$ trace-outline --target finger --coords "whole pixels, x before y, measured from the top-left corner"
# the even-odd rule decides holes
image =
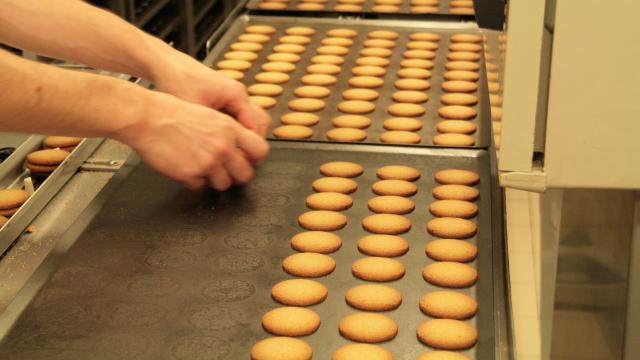
[[[241,124],[245,127],[256,132],[260,131],[262,124],[269,121],[269,115],[260,107],[250,102],[247,96],[239,96],[231,99],[223,108],[226,112],[235,118]]]
[[[268,157],[269,149],[269,144],[263,137],[252,131],[240,127],[236,133],[236,146],[242,150],[247,156],[249,161],[253,164],[258,164]]]
[[[240,184],[245,184],[249,182],[253,176],[253,168],[240,149],[235,149],[237,150],[232,151],[229,155],[225,160],[224,165],[229,174],[235,183]]]
[[[209,170],[208,177],[208,181],[210,186],[214,189],[220,191],[224,191],[228,189],[233,183],[231,178],[224,167],[220,164],[216,164]]]
[[[206,184],[206,180],[202,177],[194,177],[182,182],[189,190],[195,191],[200,190],[204,188]]]

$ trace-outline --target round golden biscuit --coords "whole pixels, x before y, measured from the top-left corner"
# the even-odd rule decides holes
[[[386,180],[380,180],[375,182],[372,186],[372,190],[375,194],[380,195],[394,195],[407,197],[416,194],[418,190],[416,185],[408,181],[392,179]]]
[[[455,7],[473,7],[474,5],[473,0],[451,0],[450,5],[450,6]]]
[[[286,337],[272,337],[258,341],[251,349],[251,360],[312,360],[313,351],[311,347],[305,342],[296,338]]]
[[[443,200],[455,200],[470,201],[474,201],[478,198],[480,194],[478,189],[469,186],[456,183],[450,183],[448,184],[440,185],[433,188],[432,194],[436,199]],[[436,179],[439,183],[441,180]]]
[[[428,50],[433,51],[438,50],[439,46],[436,42],[424,41],[411,41],[406,44],[408,49],[415,50]]]
[[[341,68],[338,66],[330,64],[312,64],[307,67],[307,72],[313,74],[326,74],[333,75],[337,74],[341,72]]]
[[[404,103],[411,103],[418,104],[426,102],[430,98],[425,92],[409,90],[403,90],[392,93],[392,99],[397,102]]]
[[[386,349],[380,346],[368,344],[355,343],[357,344],[349,344],[339,347],[333,354],[331,360],[393,360],[393,354]]]
[[[436,128],[439,133],[450,133],[469,134],[473,134],[477,130],[477,126],[469,121],[461,120],[444,120],[446,121],[441,121],[437,123]]]
[[[356,286],[348,290],[345,296],[346,302],[353,307],[361,310],[370,311],[388,311],[398,308],[402,302],[402,294],[397,290],[389,286],[378,284],[366,284],[362,285]]]
[[[353,87],[360,88],[376,88],[380,87],[384,85],[384,80],[378,77],[370,76],[354,76],[348,80],[348,84]]]
[[[329,37],[321,40],[321,44],[324,45],[332,45],[345,47],[349,47],[353,45],[353,40],[347,38],[335,37]]]
[[[309,195],[306,199],[306,204],[310,209],[319,210],[326,210],[339,211],[347,209],[351,207],[353,203],[351,197],[345,194],[333,192],[322,192]]]
[[[462,15],[474,15],[475,13],[473,8],[453,7],[452,6],[449,10],[450,15],[451,14]]]
[[[285,125],[277,127],[273,130],[273,135],[278,138],[289,139],[307,139],[313,136],[313,130],[308,127],[299,125]]]
[[[230,51],[226,53],[223,55],[224,59],[233,60],[237,60],[252,61],[256,59],[257,59],[258,55],[256,53],[247,51]]]
[[[478,206],[472,202],[459,200],[439,200],[434,202],[429,205],[429,210],[434,216],[441,217],[471,218],[477,215],[478,210]]]
[[[336,252],[341,247],[342,241],[340,237],[334,233],[322,231],[308,231],[306,232],[299,233],[292,237],[291,242],[292,249],[302,252],[309,252],[325,254]]]
[[[342,3],[334,6],[333,9],[334,11],[338,11],[353,12],[360,11],[364,8],[362,6],[354,4],[350,4]]]
[[[326,45],[324,46],[318,47],[316,51],[318,54],[325,55],[334,55],[341,56],[345,55],[349,53],[349,49],[345,47],[339,46],[330,45]]]
[[[300,55],[292,53],[272,53],[267,56],[267,60],[271,62],[281,62],[296,63],[300,61],[301,59]]]
[[[452,350],[462,350],[470,348],[475,345],[478,339],[478,334],[476,329],[465,322],[459,320],[445,319],[436,319],[432,320],[428,320],[420,324],[417,329],[417,335],[420,340],[427,345],[437,349]]]
[[[324,4],[320,3],[302,2],[295,6],[299,10],[312,11],[323,10],[325,6]]]
[[[418,117],[422,115],[426,112],[426,109],[422,106],[418,104],[410,103],[398,103],[390,105],[387,109],[388,113],[394,116],[405,117]]]
[[[230,49],[231,49],[235,51],[243,51],[258,52],[262,50],[263,49],[263,45],[257,43],[247,42],[237,42],[230,45]]]
[[[480,65],[478,63],[467,61],[453,61],[445,63],[445,68],[449,71],[477,71],[480,69]]]
[[[266,331],[275,335],[288,336],[303,336],[311,334],[319,328],[321,320],[318,314],[308,308],[288,306],[273,309],[264,314],[261,321],[263,327]]]
[[[438,42],[440,39],[440,35],[434,33],[424,32],[417,32],[409,35],[409,39],[415,41],[425,41]],[[436,1],[427,1],[426,3],[416,4],[417,5],[436,5],[439,3]]]
[[[499,66],[495,64],[490,62],[486,62],[485,66],[486,66],[487,71],[493,72],[498,71],[500,70]]]
[[[277,30],[275,27],[267,25],[250,25],[245,28],[245,32],[249,33],[258,34],[270,35],[276,32]]]
[[[440,217],[430,220],[427,224],[427,229],[430,234],[442,238],[458,239],[469,238],[475,235],[477,231],[477,225],[471,221],[466,219],[451,217]]]
[[[371,123],[371,119],[364,116],[358,115],[341,115],[332,119],[332,125],[338,128],[346,128],[363,129],[369,127]]]
[[[434,136],[432,140],[435,145],[450,146],[474,146],[475,142],[474,138],[468,135],[463,134],[451,133],[445,133]]]
[[[472,81],[474,82],[479,80],[479,76],[480,77],[478,73],[473,71],[457,70],[453,70],[449,71],[444,72],[444,78],[447,80],[453,80]]]
[[[311,39],[310,38],[306,36],[296,35],[286,35],[281,37],[280,36],[279,43],[305,45],[310,43]]]
[[[362,57],[360,57],[356,59],[356,64],[362,66],[371,66],[386,67],[390,64],[390,60],[387,59],[382,57],[366,56]]]
[[[401,67],[406,68],[412,68],[431,69],[435,66],[434,65],[433,61],[424,59],[405,59],[400,62]]]
[[[328,130],[326,134],[327,139],[335,141],[352,142],[365,140],[367,137],[367,133],[361,129],[351,128],[333,128],[335,129]]]
[[[238,81],[244,78],[244,73],[234,70],[217,70],[218,73],[222,74],[227,77],[235,80]]]
[[[500,107],[496,107],[492,106],[491,109],[491,120],[494,122],[500,122],[502,119],[502,110]]]
[[[385,195],[372,198],[368,202],[368,207],[372,212],[379,213],[396,214],[401,215],[406,214],[412,212],[415,208],[415,203],[411,200],[404,197],[392,195]]]
[[[430,82],[422,79],[399,79],[394,82],[395,87],[400,90],[419,90],[421,91],[429,89],[431,86]]]
[[[363,280],[381,282],[387,282],[397,280],[404,276],[405,272],[405,267],[400,261],[385,257],[365,257],[352,262],[352,272],[354,276]]]
[[[416,144],[420,143],[422,139],[420,135],[414,132],[406,131],[392,130],[394,131],[387,131],[381,134],[379,138],[381,142],[385,143],[396,144]]]
[[[342,28],[337,28],[327,31],[327,35],[334,37],[355,38],[358,34],[358,32],[354,30],[350,29]]]
[[[247,88],[248,93],[252,95],[265,96],[271,96],[271,97],[280,95],[284,91],[282,87],[278,85],[274,84],[262,84],[258,83],[252,85]]]
[[[494,134],[501,134],[501,130],[502,124],[501,122],[497,122],[493,121],[492,124],[492,129]]]
[[[275,84],[279,84],[287,82],[290,78],[290,76],[284,73],[278,72],[262,72],[255,75],[254,78],[257,82]]]
[[[496,72],[487,72],[487,80],[490,81],[496,82],[499,81],[499,74]]]
[[[269,1],[263,1],[258,4],[258,8],[265,10],[285,10],[287,6],[287,5],[288,4],[284,3]]]
[[[480,60],[481,56],[481,55],[477,53],[471,52],[455,51],[457,52],[451,52],[447,55],[447,59],[450,61],[471,61],[476,62]]]
[[[43,176],[47,176],[56,170],[58,166],[52,165],[53,166],[42,165],[38,165],[26,162],[25,167],[33,174]],[[11,209],[7,210],[0,210],[0,216],[10,216],[14,214],[19,209]]]
[[[409,166],[401,165],[389,165],[378,168],[376,172],[377,177],[381,179],[390,179],[410,181],[414,181],[420,178],[421,174],[419,170],[415,168]]]
[[[320,210],[312,210],[314,211],[309,211],[302,214],[298,217],[298,222],[300,226],[308,230],[325,231],[332,231],[341,229],[346,225],[347,221],[346,216],[336,211]]]
[[[311,58],[311,62],[315,64],[325,64],[340,65],[344,63],[344,58],[339,56],[333,55],[317,55]]]
[[[250,42],[259,43],[261,44],[266,43],[270,41],[270,36],[269,36],[262,34],[258,34],[246,33],[246,34],[239,35],[238,40],[242,42]]]
[[[452,43],[449,47],[450,52],[451,51],[458,51],[475,52],[479,52],[482,50],[482,46],[478,44],[472,43]]]
[[[287,53],[300,54],[306,51],[306,47],[298,44],[279,44],[273,47],[273,52],[280,53]]]
[[[429,70],[421,68],[403,68],[397,71],[397,73],[398,77],[402,78],[406,78],[425,79],[431,78],[432,74]]]
[[[300,112],[294,112],[288,113],[283,115],[280,120],[284,125],[289,125],[313,126],[319,122],[319,116],[315,114]]]
[[[250,62],[249,61],[241,60],[221,60],[223,61],[219,61],[216,65],[218,69],[225,70],[232,70],[243,71],[248,69],[252,66]]]
[[[438,108],[438,112],[439,116],[445,119],[464,120],[468,120],[473,118],[477,116],[477,112],[474,108],[466,106],[456,105],[449,105]]]
[[[435,58],[436,54],[434,51],[426,50],[408,50],[403,53],[404,57],[408,59],[424,59],[431,60]]]
[[[261,65],[261,69],[264,71],[269,72],[290,73],[296,69],[295,65],[289,62],[284,62],[280,61],[282,62],[268,62]]]
[[[364,172],[364,167],[361,165],[352,162],[340,161],[326,163],[320,166],[320,172],[322,175],[329,176],[351,178],[356,177],[360,175]]]
[[[58,148],[70,152],[85,139],[80,137],[56,136],[47,136],[43,141],[44,148],[49,149],[54,149]]]
[[[327,86],[335,84],[337,80],[335,76],[324,74],[309,74],[305,75],[301,78],[301,82],[306,85]]]
[[[488,85],[488,89],[491,95],[492,94],[498,94],[500,91],[500,84],[497,82],[489,82]]]
[[[323,110],[327,104],[323,101],[318,99],[312,98],[297,98],[289,101],[288,105],[289,109],[296,111],[303,112],[317,112]]]
[[[374,12],[389,13],[395,13],[400,11],[400,7],[396,5],[392,5],[382,4],[380,5],[376,5],[372,6],[371,10]]]
[[[437,13],[438,11],[438,7],[436,6],[428,6],[416,5],[410,7],[410,12],[413,13],[425,14],[430,13]],[[416,2],[417,1],[413,0],[412,3]]]
[[[395,47],[395,41],[384,39],[368,39],[363,42],[364,47],[383,48],[391,48]]]
[[[373,112],[375,109],[375,104],[371,102],[358,100],[348,100],[340,102],[337,106],[338,110],[344,113],[351,114],[367,114]]]
[[[456,43],[460,42],[465,43],[480,43],[482,40],[482,36],[477,34],[466,34],[463,33],[459,34],[455,34],[450,37],[450,41]]]
[[[17,211],[19,207],[23,205],[27,201],[29,197],[29,193],[24,190],[18,189],[2,189],[0,192],[0,210],[13,210]],[[9,215],[13,215],[13,213],[9,214],[5,214],[5,216]]]
[[[275,106],[277,103],[276,99],[273,98],[268,96],[249,96],[249,101],[254,104],[255,104],[264,109],[269,109]]]
[[[301,98],[314,98],[318,99],[321,98],[325,98],[329,96],[331,92],[328,88],[319,86],[311,85],[304,85],[306,86],[301,86],[295,89],[294,90],[294,95]]]
[[[370,89],[356,88],[345,90],[342,94],[343,98],[347,100],[352,100],[371,101],[375,100],[379,97],[379,93],[377,91]]]
[[[477,96],[471,94],[463,93],[447,93],[440,96],[440,100],[443,104],[450,105],[458,105],[471,106],[477,104],[479,100]]]
[[[441,170],[435,173],[434,178],[438,183],[443,184],[468,185],[473,185],[477,184],[480,180],[479,174],[473,171],[461,169],[444,169],[446,170]]]
[[[394,257],[404,255],[409,249],[409,244],[407,240],[399,236],[382,234],[375,234],[371,235],[365,236],[358,240],[357,245],[359,251],[367,255],[378,257]]]
[[[440,261],[427,265],[423,270],[423,278],[431,284],[438,286],[452,288],[464,288],[472,286],[476,283],[478,276],[476,269],[466,264],[456,262]]]
[[[304,277],[321,277],[330,274],[335,268],[336,264],[334,259],[329,256],[323,254],[307,252],[297,253],[285,258],[282,263],[283,269],[288,273],[295,276]]]
[[[447,92],[464,93],[475,92],[478,88],[478,86],[475,82],[456,80],[446,81],[442,83],[442,89]]]
[[[359,66],[352,68],[352,74],[358,76],[372,76],[381,77],[385,75],[386,73],[386,69],[382,67],[376,66],[370,66],[366,65],[364,66]]]
[[[308,279],[290,279],[279,282],[271,288],[271,295],[274,300],[282,304],[292,306],[308,306],[320,303],[326,299],[328,292],[326,286],[316,281]]]
[[[285,30],[285,33],[289,35],[310,36],[314,35],[317,31],[313,28],[309,27],[297,26],[292,26],[294,27],[290,27]]]
[[[418,120],[413,118],[394,117],[387,119],[383,122],[383,127],[387,130],[410,131],[419,131],[422,127],[422,122]]]
[[[366,57],[378,57],[387,58],[391,56],[392,54],[392,50],[385,48],[365,48],[361,50],[359,54]]]
[[[340,320],[339,329],[341,335],[351,340],[366,343],[374,343],[387,341],[392,339],[397,335],[398,327],[395,321],[389,317],[382,314],[360,312],[362,313],[356,313],[346,316]]]
[[[416,360],[472,360],[467,356],[456,352],[444,351],[432,351],[426,352],[421,354]]]
[[[404,216],[392,214],[376,214],[365,217],[362,221],[362,227],[369,232],[376,234],[383,234],[394,235],[406,233],[411,229],[411,221]]]
[[[473,298],[463,293],[454,291],[445,290],[443,291],[434,291],[426,293],[420,298],[419,304],[420,308],[425,314],[435,318],[441,318],[461,320],[467,319],[475,315],[478,309],[478,304]]]
[[[373,30],[375,31],[370,31],[367,35],[368,38],[373,39],[377,39],[396,40],[399,36],[400,35],[396,32],[388,30]]]
[[[1,228],[10,220],[5,216],[0,215],[0,228]]]
[[[477,257],[478,251],[476,246],[464,240],[450,239],[440,239],[429,242],[425,248],[426,255],[435,260],[440,261],[460,262],[460,263],[473,261]]]
[[[354,192],[357,190],[358,184],[353,180],[341,177],[325,177],[316,180],[312,183],[312,187],[314,191],[319,192],[337,192],[345,194],[349,194]]]

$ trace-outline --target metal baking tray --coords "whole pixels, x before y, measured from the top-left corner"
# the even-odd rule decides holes
[[[407,146],[445,147],[431,144],[433,136],[438,134],[435,126],[439,120],[437,111],[440,106],[441,87],[449,42],[449,36],[456,33],[468,33],[481,34],[476,26],[472,23],[413,21],[360,20],[276,17],[268,17],[244,15],[239,17],[221,38],[204,61],[206,65],[214,66],[220,60],[248,24],[270,24],[278,29],[253,63],[252,68],[246,71],[242,82],[248,86],[255,83],[254,76],[261,71],[260,66],[264,63],[286,28],[297,25],[314,27],[317,31],[307,49],[301,56],[301,61],[297,63],[289,81],[281,85],[285,89],[284,93],[276,98],[278,102],[276,106],[268,110],[273,120],[273,127],[278,126],[282,115],[293,111],[288,109],[287,103],[295,97],[292,90],[301,85],[300,78],[306,74],[306,67],[311,64],[310,59],[314,56],[326,31],[333,28],[343,27],[355,29],[359,34],[345,59],[341,73],[337,75],[338,82],[330,87],[332,94],[324,100],[327,105],[325,109],[316,113],[320,118],[320,123],[312,127],[315,133],[310,141],[337,142],[326,138],[325,133],[332,128],[331,120],[336,116],[344,114],[337,109],[337,104],[343,100],[341,93],[350,88],[347,82],[351,76],[351,72],[368,32],[377,29],[390,29],[400,34],[391,57],[383,87],[374,89],[380,93],[380,98],[375,102],[376,108],[374,112],[364,115],[372,119],[372,125],[367,129],[368,139],[357,143],[380,144],[379,136],[385,131],[382,124],[385,119],[393,117],[387,113],[387,107],[394,103],[391,94],[397,90],[393,84],[397,78],[395,74],[399,69],[409,34],[418,31],[431,31],[441,35],[440,47],[434,60],[435,65],[432,70],[431,87],[427,92],[430,97],[426,104],[422,104],[426,109],[426,113],[417,119],[422,120],[423,128],[418,132],[423,140],[418,144],[402,144]],[[479,115],[470,122],[477,125],[477,130],[473,135],[476,144],[468,148],[487,148],[490,144],[490,110],[486,88],[486,80],[483,57],[480,62],[477,97],[479,101],[475,108]]]
[[[356,179],[360,188],[353,194],[354,206],[346,211],[348,225],[337,233],[344,239],[342,248],[331,255],[338,264],[333,274],[317,279],[329,287],[329,297],[322,303],[311,308],[321,316],[322,324],[317,332],[304,338],[314,349],[314,359],[329,359],[333,351],[348,341],[339,335],[338,322],[343,316],[358,311],[345,304],[344,296],[348,288],[364,282],[351,275],[350,264],[362,256],[354,245],[357,239],[368,234],[361,226],[361,220],[372,213],[367,209],[367,200],[375,196],[370,189],[377,167],[389,164],[406,164],[420,168],[419,191],[413,198],[417,208],[408,216],[412,221],[412,230],[404,235],[411,247],[408,253],[399,258],[406,266],[406,276],[389,284],[403,293],[403,303],[397,310],[385,312],[399,324],[399,333],[395,339],[382,345],[394,353],[396,359],[412,359],[429,348],[416,339],[416,325],[429,318],[419,311],[418,300],[423,293],[435,288],[422,279],[421,270],[432,261],[424,254],[424,247],[433,237],[426,232],[425,225],[432,217],[426,208],[432,200],[433,174],[440,169],[455,167],[478,171],[481,176],[477,235],[469,240],[479,247],[479,257],[472,263],[479,271],[479,282],[465,291],[479,301],[479,313],[469,321],[479,330],[479,343],[466,353],[477,359],[496,359],[504,345],[496,336],[502,334],[500,317],[503,298],[494,297],[494,290],[505,286],[501,276],[505,270],[493,260],[500,230],[493,230],[492,199],[494,183],[490,172],[490,154],[483,150],[452,150],[272,141],[272,157],[257,169],[256,178],[249,185],[226,192],[191,192],[142,165],[137,167],[112,196],[84,231],[84,221],[68,234],[76,243],[59,260],[57,267],[41,268],[0,318],[0,358],[23,359],[248,359],[251,346],[258,340],[270,336],[261,327],[260,318],[267,310],[279,306],[270,296],[270,289],[276,282],[290,277],[281,268],[281,260],[294,253],[288,239],[302,230],[297,223],[297,216],[306,211],[305,198],[312,193],[311,182],[320,176],[318,169],[324,162],[340,160],[357,162],[365,166],[365,173]],[[38,293],[37,281],[44,284]]]
[[[334,6],[340,3],[338,0],[328,0],[322,10],[298,10],[297,5],[304,2],[300,0],[291,0],[287,2],[287,8],[282,10],[267,10],[259,8],[259,4],[266,0],[250,0],[247,4],[246,8],[253,11],[257,14],[286,14],[298,16],[309,14],[315,15],[319,14],[328,15],[363,16],[394,17],[404,16],[405,19],[430,18],[434,17],[443,18],[452,18],[470,20],[474,19],[476,15],[463,15],[450,13],[450,0],[439,0],[438,12],[423,14],[425,13],[414,13],[410,11],[411,6],[409,0],[403,1],[398,12],[377,12],[372,9],[375,5],[375,1],[369,0],[362,4],[363,8],[359,11],[341,11],[333,10]]]

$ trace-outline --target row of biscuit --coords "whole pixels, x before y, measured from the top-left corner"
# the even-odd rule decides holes
[[[307,11],[319,11],[330,10],[344,12],[360,12],[365,11],[365,6],[369,0],[337,0],[335,4],[329,8],[327,6],[330,0],[300,0],[295,7],[296,10]],[[440,10],[440,0],[409,0],[409,13],[424,14],[438,13]],[[379,13],[396,13],[401,12],[404,0],[374,0],[369,11]],[[462,15],[474,15],[473,0],[451,0],[449,10],[449,14]],[[285,10],[294,8],[289,5],[290,0],[263,0],[258,4],[258,8],[264,10]]]

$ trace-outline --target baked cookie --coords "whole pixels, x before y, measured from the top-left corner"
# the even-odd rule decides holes
[[[326,135],[327,139],[335,141],[350,142],[356,142],[365,140],[367,137],[367,133],[361,129],[351,128],[335,128],[327,131]]]
[[[350,115],[341,115],[336,117],[332,119],[332,125],[339,128],[348,128],[363,129],[369,127],[371,124],[371,119],[365,116],[349,114]]]
[[[362,221],[362,225],[364,229],[372,233],[379,234],[386,234],[393,235],[407,233],[411,228],[411,221],[407,218],[403,216],[394,214],[376,214],[365,217]]]
[[[255,75],[254,78],[256,82],[272,84],[279,84],[287,82],[291,77],[285,73],[279,72],[262,72]]]
[[[270,35],[276,32],[277,30],[275,27],[267,25],[250,25],[245,28],[245,32],[250,33],[259,34]]]
[[[435,318],[441,318],[462,320],[467,319],[475,315],[478,309],[478,304],[472,297],[460,292],[444,290],[446,291],[434,291],[426,293],[420,298],[419,304],[420,308],[425,314]]]
[[[372,76],[354,76],[348,80],[348,84],[353,87],[360,88],[365,88],[369,89],[376,88],[380,87],[384,85],[384,80],[378,77]]]
[[[475,62],[465,61],[450,61],[445,64],[445,68],[448,70],[454,70],[473,71],[477,71],[481,68],[479,64]]]
[[[16,213],[23,204],[28,200],[29,196],[28,192],[20,189],[2,189],[0,192],[0,216],[10,216]]]
[[[352,69],[352,74],[358,76],[370,76],[381,77],[385,75],[387,71],[384,67],[367,65],[362,65],[364,66],[357,66],[353,68]]]
[[[428,243],[425,248],[425,253],[431,258],[438,261],[467,262],[473,261],[477,257],[478,251],[476,246],[464,240],[448,239],[438,239]]]
[[[336,46],[349,47],[353,45],[353,40],[347,38],[335,37],[329,37],[321,40],[321,44],[324,45],[332,45]]]
[[[477,104],[479,100],[477,96],[471,94],[463,93],[446,93],[441,96],[440,99],[441,102],[446,105],[457,105],[472,106]]]
[[[438,113],[440,117],[445,119],[464,120],[474,119],[477,115],[477,111],[473,107],[457,105],[447,105],[449,106],[444,106],[438,109]]]
[[[343,56],[349,53],[349,49],[347,47],[331,45],[324,45],[326,46],[321,46],[316,49],[316,53],[323,55],[332,55]]]
[[[30,170],[32,174],[46,176],[52,173],[70,154],[69,152],[59,149],[47,149],[43,150],[40,150],[29,153],[26,157],[26,168]],[[0,214],[1,216],[6,214]]]
[[[273,130],[273,135],[278,138],[291,139],[307,139],[313,136],[313,130],[305,126],[297,125],[284,125],[278,127]]]
[[[410,131],[419,131],[422,127],[422,122],[414,118],[395,117],[387,119],[383,122],[383,127],[387,130]]]
[[[375,109],[375,104],[371,102],[358,100],[348,100],[340,102],[337,106],[338,110],[344,113],[351,114],[367,114],[373,112]]]
[[[325,74],[309,74],[303,76],[300,80],[303,84],[308,85],[325,86],[334,85],[337,81],[336,77],[331,75]]]
[[[353,180],[341,177],[325,177],[316,180],[312,183],[312,187],[314,191],[319,192],[336,192],[346,194],[350,194],[356,191],[359,185]]]
[[[311,334],[319,328],[321,321],[319,315],[312,310],[304,307],[296,307],[288,306],[273,309],[264,314],[262,318],[262,326],[266,331],[275,335],[288,336],[303,336]]]
[[[376,234],[372,235],[368,235],[358,240],[357,245],[359,251],[369,256],[388,257],[394,257],[404,255],[409,249],[409,244],[407,240],[399,236],[393,235]]]
[[[398,70],[397,73],[398,77],[403,78],[428,79],[432,77],[432,73],[428,70],[423,68],[415,68],[408,67]]]
[[[433,61],[425,59],[405,59],[400,62],[401,67],[406,68],[414,68],[431,69],[435,66],[434,65]]]
[[[388,106],[387,110],[390,115],[402,117],[418,117],[422,115],[426,112],[425,108],[418,104],[410,103],[398,103]]]
[[[418,104],[426,102],[429,98],[429,95],[421,91],[403,90],[401,91],[397,91],[392,94],[392,99],[397,102],[402,103],[409,103]]]
[[[380,134],[380,141],[384,143],[401,144],[416,144],[421,142],[421,136],[415,132],[403,131],[388,131]]]
[[[320,119],[318,115],[310,113],[298,112],[288,113],[283,115],[280,120],[283,124],[288,125],[313,126],[317,124]]]
[[[445,120],[437,123],[436,130],[440,133],[449,133],[468,134],[472,134],[476,132],[477,126],[471,122],[464,120]]]
[[[281,62],[296,63],[300,61],[301,60],[301,56],[297,54],[291,53],[272,53],[267,56],[267,60],[271,62]]]
[[[423,91],[429,89],[431,86],[430,82],[422,79],[399,79],[394,82],[395,87],[400,90],[412,90]]]
[[[478,34],[469,34],[462,33],[458,34],[455,34],[450,37],[450,41],[454,43],[480,43],[482,40],[482,36]]]
[[[246,42],[237,42],[230,45],[230,49],[236,51],[245,51],[258,52],[262,50],[264,46],[258,43]]]
[[[431,235],[443,238],[460,239],[472,237],[477,233],[477,225],[472,221],[464,219],[452,217],[441,217],[430,220],[427,224],[427,229]]]
[[[434,216],[441,217],[446,217],[469,218],[475,217],[478,211],[478,206],[473,203],[468,201],[454,200],[439,200],[434,202],[429,205],[429,210]]]
[[[422,59],[433,60],[437,54],[433,51],[427,50],[408,50],[403,53],[403,56],[407,59]]]
[[[360,5],[344,3],[341,3],[334,6],[332,10],[336,11],[353,12],[362,11],[363,7]]]
[[[396,214],[400,215],[405,214],[412,212],[415,208],[415,203],[411,200],[405,197],[390,195],[384,196],[378,196],[373,198],[368,201],[368,207],[372,212],[379,213]],[[469,203],[471,204],[475,206],[475,204]]]
[[[400,7],[396,5],[375,5],[370,9],[374,12],[385,13],[395,13],[400,11]]]
[[[390,64],[390,60],[387,59],[382,57],[368,56],[364,56],[356,59],[356,64],[362,66],[371,66],[386,67]]]
[[[278,85],[274,84],[265,84],[257,83],[259,84],[254,84],[248,87],[247,90],[250,95],[263,96],[273,97],[274,96],[279,96],[284,91],[282,87]]]
[[[306,36],[296,35],[286,35],[281,37],[280,36],[279,43],[305,45],[311,42],[310,38]]]
[[[332,37],[336,37],[353,38],[357,37],[358,33],[356,30],[344,28],[337,28],[327,31],[327,35]]]
[[[360,175],[364,172],[364,167],[358,164],[352,162],[340,161],[326,163],[320,166],[320,173],[326,176],[342,177],[351,178],[356,177]]]
[[[388,179],[395,180],[399,180],[414,181],[420,178],[421,174],[419,170],[413,167],[408,166],[404,165],[386,165],[388,166],[383,166],[377,169],[376,173],[377,177],[384,180]]]
[[[446,351],[432,351],[426,352],[421,354],[416,360],[472,360],[467,356],[456,352]]]
[[[472,286],[476,283],[478,276],[476,269],[466,264],[454,262],[446,262],[435,262],[425,267],[422,274],[424,279],[431,284],[438,286],[452,288],[464,288]]]
[[[477,91],[478,87],[476,83],[468,81],[454,80],[449,81],[442,82],[442,89],[447,92],[468,93]]]
[[[307,72],[313,74],[324,74],[335,75],[340,73],[341,72],[341,68],[339,66],[331,64],[312,64],[307,67]]]
[[[451,133],[444,133],[434,136],[432,140],[433,144],[437,145],[462,147],[463,146],[472,146],[476,143],[473,137],[465,134]]]
[[[449,52],[446,58],[450,61],[469,61],[476,62],[480,60],[481,56],[480,54],[473,52],[456,51],[454,52]]]
[[[383,314],[360,312],[343,317],[339,323],[339,330],[341,335],[353,341],[368,343],[377,343],[391,340],[397,335],[398,329],[397,323],[391,318]]]
[[[343,57],[334,55],[316,55],[311,58],[311,62],[315,64],[326,64],[339,65],[343,64],[345,60]]]
[[[313,36],[316,32],[315,28],[300,26],[293,26],[293,27],[286,28],[285,33],[289,35],[293,35],[308,36],[306,37]]]
[[[43,140],[43,144],[46,149],[54,149],[58,148],[70,152],[78,145],[85,139],[83,138],[77,137],[57,136],[48,136]]]
[[[340,193],[334,192],[322,192],[309,195],[306,199],[306,205],[310,208],[316,210],[324,210],[341,211],[349,208],[352,206],[353,202],[352,198],[348,195]],[[453,207],[459,207],[457,204]],[[470,204],[475,206],[475,204],[469,203]]]
[[[246,33],[239,36],[238,40],[242,42],[253,42],[262,44],[266,43],[270,41],[270,36],[268,36],[263,34],[247,33]]]
[[[366,39],[363,44],[365,47],[376,48],[391,48],[395,47],[395,41],[390,40],[386,39]]]
[[[336,211],[320,210],[313,210],[301,214],[298,218],[299,225],[304,228],[309,230],[326,231],[333,231],[341,229],[346,225],[347,221],[346,216]]]
[[[306,342],[295,338],[287,337],[272,337],[258,341],[251,349],[251,360],[281,360],[285,359],[292,360],[312,360],[313,350]]]
[[[375,194],[380,195],[384,195],[411,196],[417,193],[418,190],[416,185],[408,181],[392,179],[382,180],[375,182],[372,186],[372,190]]]
[[[272,287],[271,292],[272,298],[276,301],[282,304],[292,306],[308,306],[320,303],[325,300],[328,295],[328,291],[325,285],[316,281],[308,279],[290,279],[286,280],[283,280]]]
[[[400,35],[396,32],[388,30],[373,30],[375,31],[370,31],[367,35],[368,38],[373,39],[379,39],[396,40],[399,36]]]
[[[387,58],[391,56],[393,52],[389,49],[385,48],[375,48],[371,47],[369,48],[365,48],[361,50],[359,54],[362,56],[369,57],[378,57]]]
[[[447,80],[452,80],[473,81],[478,81],[480,77],[478,73],[474,71],[456,70],[452,70],[450,71],[446,71],[444,74],[444,78]]]
[[[300,54],[305,52],[306,51],[306,47],[302,45],[296,44],[278,44],[273,47],[273,52],[280,53],[287,53]]]
[[[296,253],[285,258],[282,263],[283,270],[292,275],[302,277],[321,277],[330,274],[335,269],[336,265],[335,260],[329,256],[323,254],[307,252],[302,253]]]
[[[420,340],[427,345],[437,349],[454,350],[462,350],[470,348],[474,346],[478,339],[478,334],[476,329],[465,322],[459,320],[445,319],[436,319],[432,320],[428,320],[420,324],[417,329],[417,335]]]
[[[400,261],[386,257],[364,257],[353,262],[351,267],[353,275],[363,280],[381,282],[386,282],[399,279],[404,276],[405,270],[404,266]]]
[[[293,63],[282,61],[275,61],[271,62],[268,62],[261,65],[261,69],[266,72],[272,72],[289,73],[293,72],[296,68],[296,67]]]
[[[325,87],[310,85],[304,85],[306,86],[301,86],[294,89],[294,96],[301,98],[312,98],[319,99],[328,97],[331,93],[329,89]]]
[[[479,190],[475,188],[465,185],[460,185],[462,181],[455,183],[450,183],[434,187],[432,191],[432,195],[437,199],[442,200],[452,200],[475,201],[479,196]],[[437,178],[436,181],[441,182]]]
[[[249,101],[254,104],[264,109],[269,109],[273,107],[277,104],[277,100],[271,97],[267,96],[249,96]]]
[[[323,101],[315,98],[297,98],[289,101],[288,105],[289,109],[296,111],[303,112],[317,112],[323,110],[327,104]]]
[[[427,41],[438,42],[440,39],[440,35],[434,33],[426,32],[417,32],[409,35],[409,39],[411,40],[418,41]],[[430,0],[428,0],[426,3],[424,2],[418,5],[438,5],[438,1]]]
[[[346,302],[353,307],[361,310],[370,311],[387,311],[395,309],[402,303],[402,294],[397,290],[389,286],[377,284],[365,284],[363,285],[356,286],[348,290],[345,296]]]
[[[438,11],[438,7],[436,6],[424,6],[419,5],[415,6],[411,6],[410,8],[410,12],[413,13],[424,14],[433,13],[437,13]],[[419,2],[414,0],[412,3]]]
[[[331,360],[393,360],[393,356],[391,352],[384,348],[378,345],[355,343],[357,344],[349,344],[339,347],[333,354]]]
[[[292,248],[300,252],[311,252],[325,254],[336,252],[341,247],[342,239],[334,233],[322,231],[308,231],[297,234],[291,238],[291,244]]]

